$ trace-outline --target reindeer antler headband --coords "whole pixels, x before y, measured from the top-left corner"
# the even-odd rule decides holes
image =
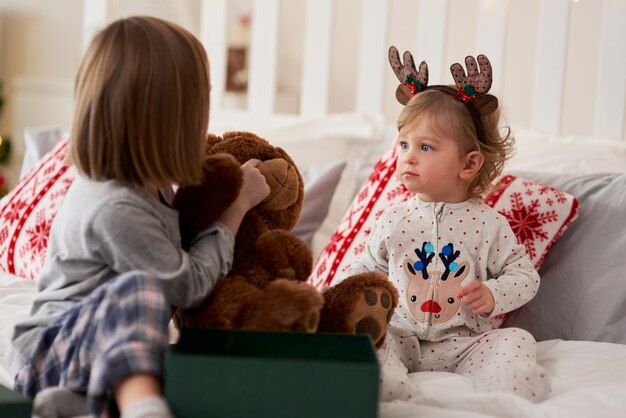
[[[453,98],[466,104],[475,126],[478,138],[482,143],[484,139],[484,130],[481,117],[494,112],[498,106],[498,101],[495,96],[487,94],[492,85],[492,67],[486,55],[478,55],[477,60],[470,56],[465,57],[467,75],[459,62],[451,65],[450,69],[457,89],[443,85],[428,86],[428,67],[425,61],[420,62],[419,71],[410,52],[406,51],[403,55],[403,62],[400,58],[398,50],[392,45],[389,50],[389,62],[396,76],[401,83],[396,90],[396,97],[399,102],[406,106],[413,95],[417,94],[427,89],[438,90],[448,94]]]

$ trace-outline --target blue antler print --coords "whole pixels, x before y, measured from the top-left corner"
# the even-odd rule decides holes
[[[409,263],[407,263],[407,267],[412,274],[416,274],[417,271],[421,271],[424,280],[427,280],[429,278],[427,268],[434,256],[434,247],[431,243],[427,242],[423,242],[422,250],[416,249],[414,250],[419,260],[412,265]]]
[[[456,272],[460,265],[454,261],[459,257],[461,251],[454,251],[453,243],[449,243],[442,248],[442,251],[439,256],[443,263],[445,267],[445,272],[442,274],[441,279],[443,281],[447,280],[448,277],[451,272]],[[460,271],[455,275],[461,274],[465,267],[462,267],[461,271]]]

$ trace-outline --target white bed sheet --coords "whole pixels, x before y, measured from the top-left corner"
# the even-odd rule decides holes
[[[428,401],[420,404],[397,402],[380,404],[380,418],[399,418],[420,416],[449,418],[456,417],[526,417],[530,418],[547,417],[623,417],[626,408],[626,345],[596,342],[551,340],[538,343],[538,360],[553,377],[553,391],[549,399],[541,404],[534,404],[513,395],[496,393],[488,394],[476,392],[469,380],[459,375],[437,372],[421,372],[411,376],[419,385]],[[34,282],[0,272],[0,384],[10,387],[12,379],[3,362],[5,350],[15,323],[28,315],[36,289]]]
[[[537,418],[546,417],[624,417],[626,407],[626,346],[612,343],[577,341],[551,340],[537,343],[537,360],[552,376],[553,388],[550,397],[542,404],[534,404],[520,397],[502,393],[477,393],[468,379],[456,374],[437,372],[423,372],[412,375],[412,380],[419,384],[428,400],[419,404],[399,402],[381,404],[380,418],[427,417],[519,417]]]
[[[13,379],[10,375],[4,363],[4,354],[13,332],[13,325],[28,316],[36,290],[36,286],[35,282],[5,273],[0,270],[0,384],[8,387],[12,386]]]

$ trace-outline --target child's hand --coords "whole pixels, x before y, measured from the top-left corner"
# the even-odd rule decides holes
[[[488,287],[478,280],[473,280],[472,282],[460,288],[457,294],[457,298],[460,298],[462,303],[468,306],[474,313],[481,315],[489,315],[493,311],[495,304],[494,298]]]
[[[243,219],[247,212],[262,201],[269,195],[270,189],[266,182],[265,178],[257,168],[261,161],[257,159],[250,159],[241,166],[243,177],[242,175],[243,182],[238,196],[228,209],[217,219],[232,231],[233,235],[236,235]]]
[[[237,199],[242,206],[241,207],[246,211],[257,205],[269,195],[270,189],[266,182],[265,177],[260,172],[257,167],[261,164],[261,161],[257,159],[250,159],[241,166],[243,174],[243,183],[239,195]]]

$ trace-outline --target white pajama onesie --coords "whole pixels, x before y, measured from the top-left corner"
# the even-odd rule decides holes
[[[492,320],[525,304],[536,295],[539,284],[539,276],[525,252],[523,245],[519,244],[507,221],[493,209],[476,199],[457,203],[425,202],[417,197],[387,209],[379,219],[368,241],[364,254],[350,270],[350,274],[376,270],[387,274],[398,290],[399,300],[385,343],[378,351],[382,371],[381,400],[418,398],[420,390],[411,386],[407,373],[421,371],[445,371],[454,372],[470,377],[478,390],[516,393],[532,401],[543,401],[550,391],[550,376],[535,362],[535,339],[526,331],[514,328],[493,329]],[[459,288],[475,279],[481,281],[490,289],[496,304],[489,317],[477,315],[456,297]]]

